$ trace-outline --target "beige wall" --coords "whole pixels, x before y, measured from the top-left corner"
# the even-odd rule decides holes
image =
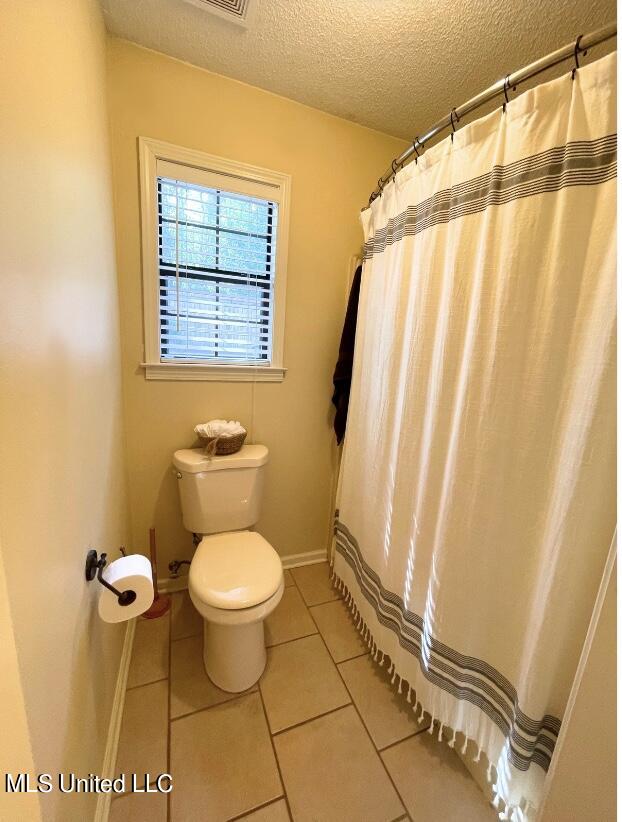
[[[105,33],[96,0],[30,0],[2,5],[0,95],[0,171],[3,202],[0,236],[2,251],[2,299],[0,303],[0,533],[8,599],[34,765],[38,772],[100,773],[124,628],[100,623],[95,610],[97,590],[83,579],[84,557],[89,546],[114,553],[126,536],[125,487],[122,448],[119,336],[105,90]],[[56,792],[41,797],[44,819],[91,819],[95,795],[63,796]],[[19,721],[21,706],[17,695],[14,704],[3,706]],[[9,818],[30,819],[25,797],[22,812]],[[21,765],[16,751],[11,768]]]
[[[551,774],[550,789],[544,804],[540,822],[563,822],[567,820],[592,820],[599,822],[616,822],[616,778],[617,768],[616,755],[617,709],[616,686],[616,569],[614,565],[574,704],[567,720],[567,726],[561,738]]]
[[[29,734],[23,692],[21,686],[13,625],[11,617],[2,554],[2,548],[0,544],[0,656],[2,667],[2,674],[0,678],[0,724],[4,740],[10,740],[10,744],[0,744],[0,774],[26,772],[35,773]],[[19,819],[27,819],[31,822],[41,819],[38,797],[33,794],[26,796],[19,794],[6,794],[3,783],[0,787],[0,820]]]
[[[349,257],[360,249],[361,235],[357,215],[378,176],[404,144],[389,137],[238,82],[205,71],[114,38],[109,43],[109,91],[112,137],[126,421],[133,549],[145,549],[149,526],[156,526],[161,560],[160,577],[166,575],[169,558],[191,558],[191,537],[183,530],[171,460],[174,450],[194,445],[193,425],[215,417],[237,418],[250,426],[253,388],[248,384],[204,382],[147,382],[139,365],[143,359],[137,137],[149,137],[291,174],[292,186],[285,347],[287,374],[284,383],[255,385],[254,440],[270,447],[270,459],[263,513],[258,529],[282,555],[325,549],[331,516],[332,450],[331,380],[344,311],[345,281]]]

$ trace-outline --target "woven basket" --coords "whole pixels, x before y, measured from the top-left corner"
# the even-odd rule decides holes
[[[229,455],[238,452],[242,447],[248,433],[244,432],[233,436],[221,436],[209,438],[205,438],[206,442],[206,454],[220,456]]]

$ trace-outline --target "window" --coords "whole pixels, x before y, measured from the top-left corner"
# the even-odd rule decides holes
[[[185,359],[253,362],[262,364],[270,362],[274,275],[273,252],[276,242],[278,203],[158,176],[158,251],[160,314],[159,322],[161,359],[165,361]]]
[[[283,380],[284,370],[282,363],[289,176],[140,138],[143,248],[143,279],[145,318],[145,370],[148,379]]]

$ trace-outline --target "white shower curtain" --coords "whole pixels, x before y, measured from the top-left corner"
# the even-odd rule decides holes
[[[334,570],[376,659],[388,665],[419,716],[428,711],[452,746],[474,741],[478,757],[485,757],[503,818],[532,819],[551,758],[615,525],[614,335],[615,317],[615,55],[519,95],[507,106],[463,128],[405,168],[362,216],[366,243],[352,388],[336,515]]]

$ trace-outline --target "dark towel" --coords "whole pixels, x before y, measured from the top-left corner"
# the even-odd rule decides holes
[[[333,379],[334,389],[332,401],[336,408],[336,412],[334,420],[334,428],[338,445],[342,442],[345,434],[351,382],[355,340],[359,297],[362,267],[358,266],[355,272],[351,288],[340,344],[338,358],[334,372]]]

